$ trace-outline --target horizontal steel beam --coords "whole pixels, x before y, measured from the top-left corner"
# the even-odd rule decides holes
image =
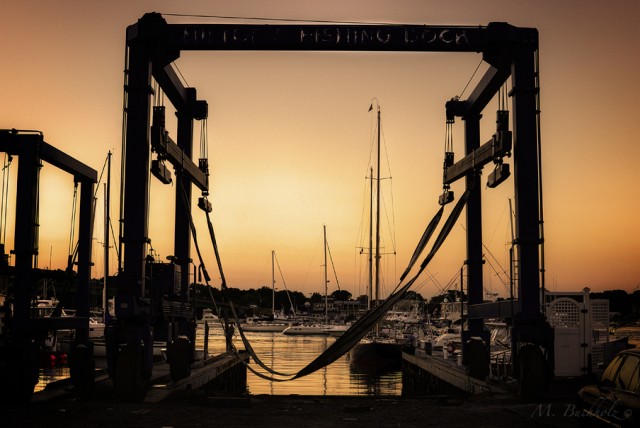
[[[450,184],[492,161],[496,158],[504,157],[511,149],[511,131],[500,131],[495,134],[491,140],[479,147],[459,161],[446,169],[443,184]]]
[[[97,171],[45,142],[42,133],[34,131],[8,130],[0,130],[0,150],[9,154],[19,156],[25,148],[25,144],[33,144],[38,146],[37,153],[39,158],[64,171],[72,175],[79,181],[97,182]]]

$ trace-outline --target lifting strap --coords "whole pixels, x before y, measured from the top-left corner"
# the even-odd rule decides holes
[[[375,324],[381,320],[389,309],[400,300],[422,273],[439,249],[454,226],[468,200],[469,194],[473,188],[469,187],[458,201],[446,221],[431,249],[421,264],[418,271],[405,285],[398,289],[402,282],[402,278],[394,292],[388,298],[375,308],[371,310],[355,322],[351,327],[320,355],[297,373],[288,379],[278,379],[259,373],[245,362],[245,366],[256,375],[264,379],[278,382],[292,380],[306,376],[332,363],[345,354],[367,334]],[[403,280],[407,275],[426,246],[427,242],[433,233],[442,215],[442,207],[430,222],[422,236],[413,255],[409,266],[402,275]],[[292,376],[291,374],[280,373],[266,366],[257,356],[243,332],[232,302],[229,303],[242,340],[251,357],[263,368],[274,375],[283,376]],[[207,212],[207,221],[219,268],[222,276],[222,267],[210,217]],[[231,350],[237,355],[239,355],[234,345],[228,341]],[[192,232],[195,227],[191,218]],[[223,284],[227,284],[223,276]],[[194,241],[197,239],[194,232]]]

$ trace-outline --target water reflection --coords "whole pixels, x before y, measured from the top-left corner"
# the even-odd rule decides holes
[[[375,395],[396,396],[402,393],[402,378],[399,366],[391,370],[381,371],[367,371],[350,364],[349,354],[346,354],[330,365],[305,377],[291,381],[281,382],[266,380],[248,371],[247,378],[248,392],[253,395],[265,394],[274,395]],[[281,333],[261,332],[246,332],[247,337],[260,360],[272,369],[282,373],[295,374],[328,348],[337,339],[327,336],[288,336]],[[225,348],[224,338],[217,329],[212,328],[209,343],[209,352],[215,354],[223,352]],[[245,349],[239,337],[234,336],[234,343],[238,349]],[[252,361],[251,366],[262,374],[271,375]],[[198,336],[198,340],[203,347],[203,338]]]
[[[349,395],[394,396],[400,395],[402,391],[402,378],[399,366],[396,370],[378,371],[364,370],[350,363],[348,353],[330,365],[307,376],[293,381],[279,382],[264,379],[249,371],[247,373],[247,384],[248,392],[253,395],[265,394],[270,395]],[[282,373],[295,374],[328,348],[337,339],[327,336],[288,336],[281,333],[263,332],[247,332],[246,335],[258,357],[270,368]],[[49,369],[42,369],[35,391],[41,391],[49,382],[69,377],[68,367]],[[210,356],[225,352],[226,347],[222,330],[218,325],[211,328],[208,348]],[[201,350],[204,346],[203,330],[199,330],[196,339],[196,347]],[[252,360],[250,365],[261,373],[271,377],[271,375]],[[234,337],[234,343],[238,349],[245,349],[237,333]]]
[[[38,382],[34,388],[34,392],[38,392],[44,390],[46,386],[50,383],[61,379],[68,378],[70,375],[69,367],[55,367],[53,368],[43,368],[39,369],[39,373]]]

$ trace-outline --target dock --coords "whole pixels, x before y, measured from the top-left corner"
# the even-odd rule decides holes
[[[171,378],[169,364],[165,361],[161,361],[154,364],[147,393],[143,401],[150,404],[160,402],[168,398],[178,391],[204,389],[204,388],[219,389],[224,388],[227,392],[241,394],[246,390],[246,365],[249,360],[249,354],[241,350],[237,356],[231,353],[226,353],[195,361],[192,365],[190,375],[175,382]],[[66,378],[48,385],[44,390],[34,393],[31,402],[46,402],[74,394],[70,379]],[[112,381],[109,377],[106,368],[96,368],[95,388],[112,389]]]
[[[515,399],[517,391],[514,385],[489,378],[479,379],[469,376],[467,367],[461,364],[458,352],[446,359],[442,351],[434,351],[429,353],[422,349],[416,348],[414,353],[403,352],[402,356],[403,362],[403,391],[410,395],[423,395],[444,394],[456,396],[472,396],[487,395],[497,398],[506,398]]]

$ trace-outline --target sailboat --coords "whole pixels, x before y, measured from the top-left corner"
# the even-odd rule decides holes
[[[324,310],[324,324],[315,323],[311,324],[292,325],[283,331],[283,334],[288,335],[328,335],[328,309],[327,286],[328,281],[327,276],[327,250],[326,229],[326,225],[323,225],[324,247],[324,297],[325,301]]]
[[[271,254],[272,258],[272,297],[271,320],[257,320],[254,318],[249,318],[246,323],[241,324],[242,329],[246,332],[281,332],[291,325],[292,321],[276,317],[275,304],[275,251],[272,250]]]
[[[391,334],[382,335],[378,324],[372,332],[351,349],[350,354],[352,368],[378,371],[393,368],[401,362],[401,358],[403,345],[396,340],[391,329]],[[377,105],[377,169],[376,188],[375,247],[373,247],[373,179],[373,166],[370,172],[370,205],[369,250],[369,281],[368,310],[370,310],[374,296],[376,304],[380,302],[380,274],[379,267],[381,254],[380,253],[380,132],[381,113],[379,105]],[[369,110],[373,109],[373,103]],[[375,296],[372,294],[375,289]],[[373,259],[375,257],[375,267]]]

